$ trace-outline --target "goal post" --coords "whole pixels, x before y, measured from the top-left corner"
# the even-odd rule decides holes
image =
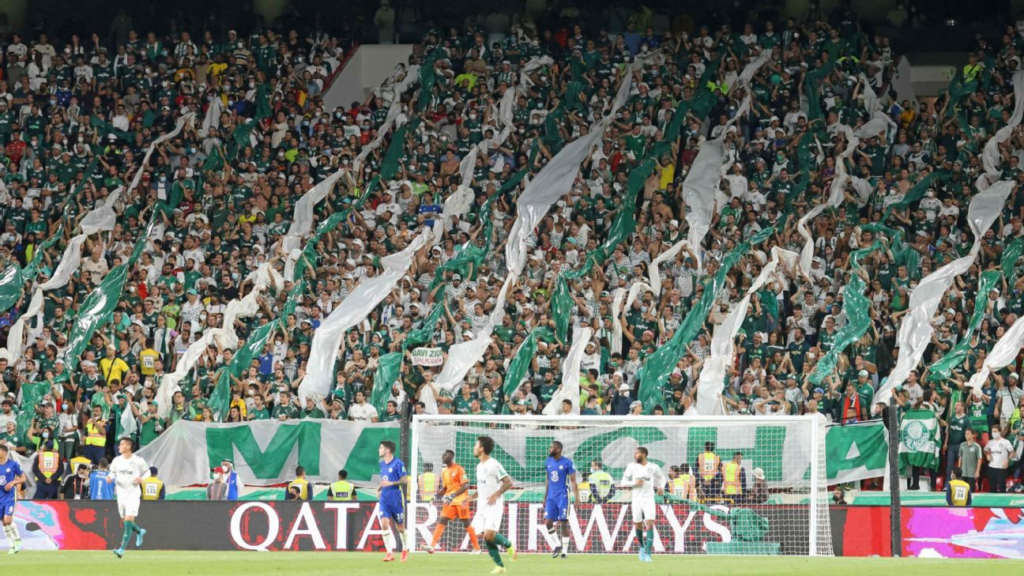
[[[500,530],[524,553],[550,553],[559,543],[548,536],[544,520],[545,463],[552,440],[563,444],[563,455],[573,459],[581,494],[569,511],[570,553],[628,554],[638,552],[632,520],[630,491],[618,488],[625,467],[633,461],[636,447],[647,447],[650,461],[660,467],[668,481],[656,507],[655,554],[833,555],[828,508],[830,497],[825,476],[825,420],[817,416],[747,417],[546,417],[439,415],[415,415],[412,420],[410,466],[413,484],[408,522],[410,549],[431,543],[444,504],[431,496],[441,486],[444,451],[453,450],[455,462],[465,469],[472,493],[476,490],[476,459],[472,453],[477,437],[487,435],[496,441],[492,456],[503,465],[514,485],[505,495],[505,513]],[[463,521],[457,518],[448,521],[435,550],[466,553],[472,550]],[[713,455],[704,455],[707,446],[713,448]],[[470,505],[470,521],[476,504]]]

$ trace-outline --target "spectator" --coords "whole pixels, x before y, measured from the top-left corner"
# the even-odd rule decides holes
[[[1005,493],[1010,458],[1014,451],[1012,444],[1002,436],[1000,430],[993,430],[991,439],[986,445],[984,451],[988,465],[990,489],[995,493]]]
[[[83,464],[79,464],[74,474],[70,474],[65,477],[59,495],[59,499],[64,500],[79,500],[90,498],[89,485],[89,478],[88,467]]]
[[[212,470],[213,480],[207,487],[207,500],[227,500],[228,487],[224,478],[224,471],[221,467],[217,467]]]

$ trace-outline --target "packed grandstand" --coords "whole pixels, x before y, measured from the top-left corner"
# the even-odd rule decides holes
[[[6,45],[0,107],[3,162],[0,308],[7,347],[0,351],[0,439],[25,456],[52,442],[64,459],[112,457],[116,439],[128,435],[144,448],[182,420],[213,422],[313,419],[398,421],[412,414],[757,415],[821,414],[836,425],[878,420],[891,399],[907,412],[932,411],[940,426],[965,417],[984,446],[997,431],[1011,443],[1010,476],[1020,477],[1023,396],[1016,359],[1022,337],[1015,321],[1024,311],[1022,118],[1021,26],[979,41],[942,96],[919,100],[897,83],[900,62],[887,37],[865,33],[851,14],[754,21],[738,26],[640,11],[599,24],[568,13],[506,18],[504,29],[483,18],[420,32],[407,60],[363,101],[328,109],[323,98],[354,47],[353,36],[302,28],[128,32],[124,37],[13,35]],[[387,13],[374,23],[383,41],[394,40]],[[957,458],[946,444],[939,459]]]

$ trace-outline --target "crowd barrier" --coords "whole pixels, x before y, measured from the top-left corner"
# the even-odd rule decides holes
[[[256,551],[381,551],[383,547],[375,502],[177,502],[143,502],[138,522],[147,529],[146,548],[163,550]],[[1024,508],[988,508],[904,507],[901,552],[904,556],[973,558],[1024,558]],[[115,501],[20,501],[15,516],[26,550],[100,550],[116,547],[122,534]],[[830,508],[834,550],[837,556],[891,556],[889,507],[863,506],[842,506]],[[727,522],[681,505],[662,505],[655,550],[659,553],[704,554],[705,544],[727,542],[733,539]],[[589,552],[622,553],[629,544],[630,527],[628,505],[582,505],[571,525],[574,550],[583,545]],[[806,507],[773,506],[757,510],[770,521],[766,541],[778,544],[783,554],[806,554]],[[506,525],[523,552],[545,552],[541,504],[508,502]],[[436,517],[435,509],[419,509],[418,541],[428,537]]]

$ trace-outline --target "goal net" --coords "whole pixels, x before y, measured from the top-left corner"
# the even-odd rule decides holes
[[[719,417],[673,418],[651,417],[601,418],[472,417],[460,416],[415,416],[412,425],[410,467],[417,489],[410,491],[409,535],[412,550],[431,544],[445,503],[434,495],[442,487],[443,453],[453,450],[455,463],[464,467],[472,493],[476,491],[476,459],[472,451],[478,437],[486,434],[496,442],[491,456],[503,465],[514,485],[505,495],[505,511],[500,531],[522,552],[550,553],[559,543],[548,535],[544,520],[545,463],[553,440],[563,443],[563,456],[573,459],[581,501],[571,503],[569,514],[569,554],[586,553],[617,554],[638,552],[631,509],[631,491],[619,488],[624,471],[640,445],[649,449],[649,461],[659,467],[667,480],[663,496],[657,497],[654,554],[680,554],[833,555],[828,510],[829,496],[825,477],[824,420],[816,417]],[[466,531],[477,506],[472,502],[465,521],[456,517],[448,521],[436,544],[435,551],[465,553],[474,550]]]

